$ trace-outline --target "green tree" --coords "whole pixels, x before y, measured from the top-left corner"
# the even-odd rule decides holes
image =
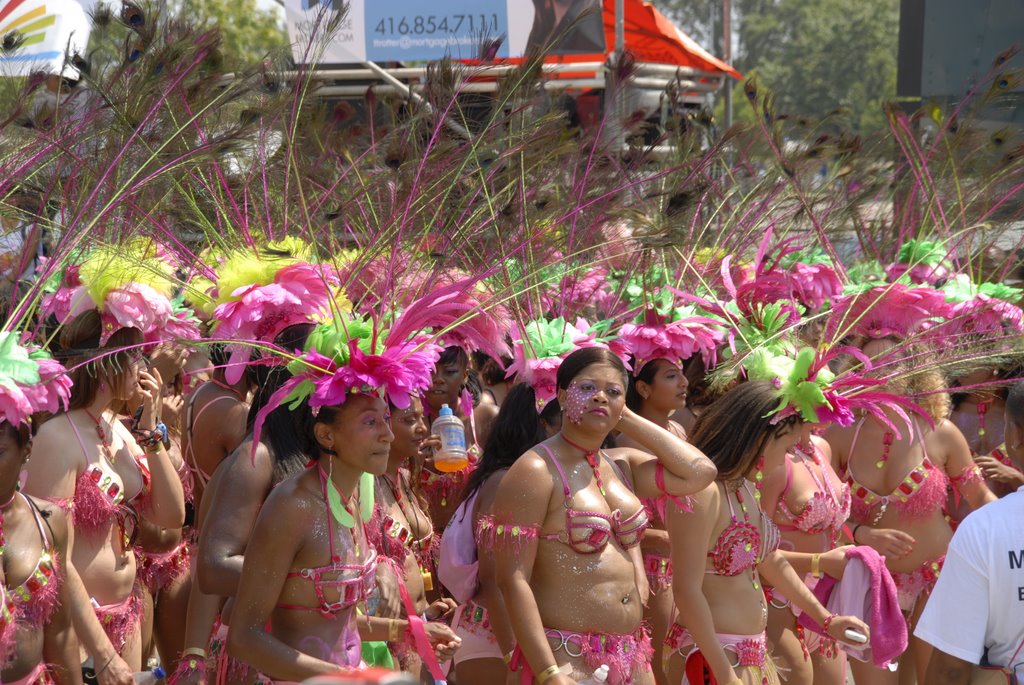
[[[180,13],[182,17],[201,25],[218,28],[222,36],[222,51],[227,65],[246,65],[259,61],[272,52],[279,51],[290,44],[282,18],[274,11],[260,8],[255,0],[181,0]]]
[[[735,66],[746,75],[757,72],[760,83],[776,92],[779,111],[816,116],[841,108],[848,110],[850,122],[865,132],[885,126],[880,103],[895,97],[896,63],[899,12],[897,0],[734,0],[733,30],[739,38]],[[667,14],[676,18],[710,16],[709,4],[720,4],[722,0],[656,0]],[[736,118],[745,118],[745,99],[734,98]]]

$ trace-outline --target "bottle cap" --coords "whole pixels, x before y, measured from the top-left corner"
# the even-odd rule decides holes
[[[439,417],[443,417],[454,416],[452,411],[447,404],[443,404],[439,412]]]
[[[157,665],[152,671],[156,679],[160,680],[166,678],[166,671],[161,667],[163,666]]]

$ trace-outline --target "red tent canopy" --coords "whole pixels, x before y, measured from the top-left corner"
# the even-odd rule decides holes
[[[639,62],[666,64],[688,67],[707,72],[722,72],[741,80],[742,75],[731,66],[707,52],[675,25],[651,4],[642,0],[625,0],[624,40],[626,49],[634,54]],[[603,15],[607,48],[610,53],[615,46],[615,0],[604,0]]]

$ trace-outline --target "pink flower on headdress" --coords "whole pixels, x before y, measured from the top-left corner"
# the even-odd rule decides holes
[[[39,370],[40,382],[32,386],[20,386],[33,408],[33,413],[44,411],[54,414],[63,408],[67,408],[72,388],[72,383],[63,365],[50,358],[36,359]]]
[[[557,373],[562,361],[562,357],[535,360],[529,360],[525,362],[525,368],[520,372],[522,379],[534,389],[538,404],[551,402],[557,395]]]
[[[172,316],[165,322],[162,331],[154,331],[151,335],[154,339],[147,336],[146,342],[156,342],[167,339],[186,340],[198,340],[202,337],[198,325],[195,321],[189,319],[184,312]]]
[[[905,275],[912,284],[933,286],[940,282],[948,279],[951,273],[950,269],[941,264],[930,265],[921,263],[912,266],[905,263],[897,262],[886,267],[885,271],[888,278],[894,282]]]
[[[825,425],[832,424],[845,427],[853,424],[855,420],[855,416],[849,405],[847,400],[835,392],[830,390],[823,391],[826,403],[816,408],[818,423]]]
[[[828,300],[842,292],[842,284],[836,272],[829,266],[825,264],[805,264],[797,261],[792,267],[790,274],[791,281],[795,298],[808,309],[817,310]]]
[[[949,307],[942,292],[928,287],[913,287],[902,284],[884,285],[853,295],[839,296],[833,299],[832,312],[826,327],[826,339],[834,339],[836,335],[860,335],[875,339],[890,337],[905,338],[923,329],[930,320],[948,317]]]
[[[269,341],[290,325],[314,322],[330,313],[331,286],[337,282],[326,269],[316,265],[300,263],[283,268],[276,273],[274,282],[269,284],[244,286],[231,293],[235,299],[220,305],[214,311],[214,316],[219,322],[214,334],[219,338],[249,341]],[[230,345],[230,361],[225,371],[227,381],[232,384],[240,379],[251,347],[244,345]]]
[[[27,422],[34,410],[33,405],[26,394],[24,386],[16,384],[0,385],[0,418],[15,426]]]
[[[957,334],[980,335],[992,335],[997,341],[999,336],[1024,333],[1024,312],[1018,307],[1003,300],[980,294],[974,298],[952,306],[949,313],[949,323],[938,328],[943,335]]]
[[[677,365],[698,353],[701,354],[707,368],[712,368],[716,363],[717,346],[725,340],[723,334],[717,329],[715,320],[705,317],[690,317],[667,323],[658,323],[649,316],[647,323],[639,325],[629,324],[622,325],[620,337],[637,361],[637,371],[646,363],[655,359],[665,359]]]
[[[160,330],[172,315],[172,309],[168,298],[147,285],[132,282],[110,291],[107,295],[101,313],[101,317],[104,323],[101,344],[105,344],[111,335],[120,328],[135,328],[147,334]]]
[[[344,403],[347,397],[353,390],[364,391],[382,390],[396,407],[408,408],[411,396],[430,387],[431,383],[431,372],[441,352],[441,347],[430,343],[419,345],[414,341],[386,348],[381,354],[366,354],[359,349],[357,340],[350,340],[349,345],[349,358],[346,364],[340,366],[334,361],[314,351],[308,352],[303,358],[319,369],[312,376],[315,389],[309,399],[310,406],[337,406]]]

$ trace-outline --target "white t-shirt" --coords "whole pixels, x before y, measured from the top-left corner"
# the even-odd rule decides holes
[[[943,569],[914,633],[919,638],[950,655],[977,665],[987,648],[989,663],[1005,667],[1024,638],[1024,486],[1018,491],[972,512],[962,523],[951,540]],[[1024,673],[1024,648],[1014,661],[1020,675]]]

